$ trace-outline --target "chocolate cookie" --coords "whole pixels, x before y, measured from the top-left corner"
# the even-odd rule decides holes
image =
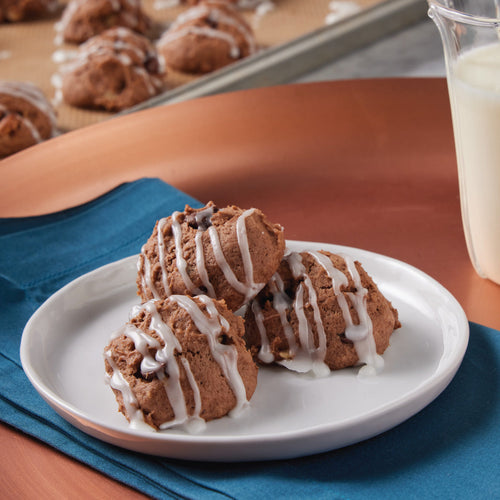
[[[47,17],[55,13],[60,5],[58,0],[0,0],[0,22],[18,22],[26,20],[30,20]]]
[[[63,13],[61,20],[55,27],[64,42],[79,44],[113,27],[125,27],[144,35],[148,34],[152,26],[152,20],[144,13],[140,0],[71,0]]]
[[[264,214],[256,209],[244,210],[233,205],[219,210],[211,201],[206,207],[196,210],[187,206],[183,213],[177,212],[157,222],[152,235],[142,249],[138,263],[138,292],[143,301],[178,294],[198,295],[206,294],[214,298],[225,300],[229,309],[235,311],[254,297],[264,286],[276,270],[284,253],[285,244],[282,226],[269,222]]]
[[[246,339],[256,359],[264,363],[278,362],[295,371],[311,371],[321,376],[335,370],[361,363],[368,365],[367,369],[378,370],[384,365],[381,355],[388,347],[390,337],[394,329],[399,327],[398,313],[381,293],[374,282],[359,263],[344,255],[336,255],[322,250],[288,254],[282,262],[278,271],[262,291],[248,306],[245,318]]]
[[[139,425],[144,421],[156,429],[180,426],[195,432],[204,427],[204,422],[230,414],[235,416],[247,405],[255,390],[257,382],[257,367],[242,338],[244,331],[243,320],[229,311],[223,302],[215,301],[207,296],[191,297],[174,295],[164,300],[148,302],[136,308],[130,321],[114,337],[105,349],[105,365],[108,381],[115,394],[121,412],[125,415],[132,425]]]
[[[228,3],[215,1],[205,1],[183,12],[172,25],[161,37],[157,44],[159,52],[164,58],[166,65],[181,72],[198,74],[207,73],[225,66],[256,52],[256,43],[252,30],[237,10]]]
[[[164,71],[158,59],[155,48],[148,39],[126,28],[118,27],[106,31],[92,38],[80,46],[77,58],[61,67],[61,85],[63,97],[66,103],[76,107],[117,111],[133,106],[161,92],[164,87]]]
[[[49,138],[56,132],[56,119],[54,110],[40,89],[31,83],[26,82],[0,81],[0,158],[15,153]]]

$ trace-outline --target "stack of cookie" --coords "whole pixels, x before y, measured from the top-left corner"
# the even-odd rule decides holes
[[[105,367],[108,381],[115,394],[120,410],[135,427],[145,423],[156,429],[181,427],[189,431],[200,431],[207,421],[227,415],[235,416],[246,407],[256,388],[258,366],[273,363],[297,371],[326,377],[331,371],[361,363],[374,373],[383,367],[381,355],[389,345],[389,339],[394,329],[400,326],[397,313],[359,263],[349,258],[326,252],[287,252],[282,226],[270,222],[260,210],[231,206],[220,209],[211,203],[197,211],[189,207],[157,222],[151,236],[142,248],[137,265],[137,287],[142,303],[132,311],[129,322],[115,334],[105,350]]]
[[[282,227],[269,222],[264,214],[257,209],[243,210],[237,207],[227,207],[220,210],[212,202],[198,211],[187,207],[184,213],[176,212],[169,217],[159,220],[139,256],[137,284],[142,304],[132,311],[130,321],[116,333],[105,351],[106,372],[121,411],[133,425],[138,426],[145,422],[157,429],[179,426],[191,431],[203,428],[205,421],[231,414],[236,415],[248,405],[257,385],[257,367],[244,340],[244,321],[234,313],[255,297],[276,270],[286,248]]]

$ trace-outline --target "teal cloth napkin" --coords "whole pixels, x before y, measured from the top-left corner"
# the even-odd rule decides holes
[[[9,424],[115,479],[156,498],[298,498],[333,499],[398,498],[482,499],[500,498],[500,370],[500,332],[472,323],[468,350],[456,376],[447,389],[431,404],[415,416],[395,428],[367,441],[338,450],[294,460],[232,464],[187,462],[159,458],[128,451],[99,441],[79,431],[56,414],[41,398],[24,375],[19,358],[20,339],[25,323],[46,298],[77,276],[110,262],[137,253],[150,234],[155,221],[175,210],[182,210],[186,203],[198,208],[200,203],[156,179],[144,179],[122,186],[88,204],[58,213],[40,217],[0,220],[0,419]]]

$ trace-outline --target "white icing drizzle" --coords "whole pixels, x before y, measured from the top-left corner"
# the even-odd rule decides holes
[[[366,364],[361,370],[362,375],[371,372],[379,372],[383,367],[383,358],[376,353],[376,348],[373,333],[373,327],[371,319],[368,314],[366,301],[368,292],[363,286],[358,272],[354,262],[350,256],[343,254],[339,254],[345,261],[348,271],[352,278],[356,289],[356,293],[341,291],[341,286],[347,286],[347,278],[340,270],[336,269],[328,257],[318,252],[309,252],[324,269],[331,280],[333,289],[342,312],[346,327],[345,334],[347,339],[351,340],[354,344],[360,362]],[[357,313],[359,321],[358,325],[354,324],[350,313],[349,306],[346,299],[347,294]]]
[[[239,282],[233,271],[229,265],[224,255],[217,231],[214,226],[210,226],[208,230],[216,261],[224,276],[227,281],[236,291],[244,296],[244,302],[247,301],[262,289],[265,283],[255,283],[253,277],[253,270],[251,274],[252,267],[251,262],[245,264],[245,254],[249,259],[248,239],[238,237],[238,242],[240,246],[240,252],[244,262],[245,278],[245,282]],[[248,209],[238,218],[237,227],[241,220],[244,224],[244,219],[254,212],[254,209]],[[240,226],[239,231],[243,231]],[[247,248],[241,247],[246,245]]]
[[[300,348],[294,358],[290,361],[284,360],[289,366],[295,364],[307,365],[307,360],[310,360],[310,368],[316,376],[326,376],[330,371],[328,367],[324,362],[327,346],[326,337],[317,299],[317,294],[302,262],[302,256],[298,253],[291,253],[286,257],[294,278],[303,280],[297,289],[293,307],[297,316],[299,331]],[[313,313],[319,345],[315,346],[314,339],[314,332],[309,323],[305,314],[304,288],[307,288],[309,303],[313,309]]]
[[[274,356],[271,351],[270,346],[269,340],[266,333],[266,329],[264,323],[264,317],[261,309],[256,299],[251,302],[251,307],[258,330],[260,335],[261,345],[258,353],[258,357],[262,362],[266,363],[270,363],[274,360]]]
[[[194,7],[188,8],[185,12],[181,13],[171,25],[169,29],[175,29],[179,27],[187,22],[200,18],[204,17],[209,15],[211,8],[205,5],[200,4]]]
[[[165,264],[165,248],[164,227],[166,222],[166,218],[162,218],[164,219],[159,220],[157,227],[157,237],[158,251],[159,261],[161,268],[162,275],[161,277],[165,295],[167,296],[171,295],[171,291],[167,279],[167,270]],[[146,261],[147,259],[147,265],[151,266],[144,252],[143,256]]]
[[[56,107],[60,105],[63,101],[62,84],[62,76],[58,73],[52,75],[50,81],[55,90],[54,96],[52,99],[52,104]]]
[[[130,338],[134,342],[135,348],[143,357],[141,364],[141,373],[146,374],[160,370],[162,366],[150,353],[150,348],[153,348],[157,350],[161,350],[161,345],[159,341],[143,332],[143,331],[131,324],[127,324],[120,332]]]
[[[193,416],[185,422],[184,426],[189,433],[196,434],[204,430],[206,426],[204,419],[200,415],[202,407],[201,394],[199,388],[188,361],[185,357],[181,357],[180,360],[183,366],[188,381],[193,392],[194,402],[194,407]]]
[[[242,257],[245,274],[245,282],[247,289],[245,296],[245,301],[259,292],[265,285],[264,283],[255,283],[254,278],[253,265],[249,247],[248,236],[246,228],[246,218],[254,213],[256,209],[248,209],[239,216],[236,223],[237,238],[240,251]]]
[[[329,3],[329,11],[325,18],[325,24],[329,25],[334,23],[340,20],[355,14],[361,11],[361,6],[355,2],[347,0],[334,0]]]
[[[188,312],[199,331],[206,335],[213,358],[218,363],[236,398],[236,405],[228,414],[233,417],[238,416],[240,413],[248,404],[245,387],[237,366],[238,357],[238,353],[234,345],[224,345],[219,342],[219,337],[223,331],[228,331],[230,326],[226,319],[219,313],[212,300],[205,295],[199,296],[199,300],[205,305],[209,317],[204,314],[196,302],[191,297],[180,295],[174,295],[170,297],[180,306]]]
[[[71,0],[67,5],[65,9],[59,22],[55,23],[54,28],[56,31],[56,36],[54,42],[57,45],[61,45],[63,42],[63,33],[72,19],[75,14],[81,5],[85,3],[86,0]]]
[[[154,299],[160,299],[160,295],[152,279],[151,272],[151,263],[148,258],[145,252],[145,247],[143,246],[137,262],[137,269],[138,273],[141,277],[141,285],[143,290],[150,290],[151,294],[152,294]]]
[[[145,428],[150,429],[145,423],[143,418],[143,414],[139,407],[138,403],[128,383],[118,368],[112,357],[112,352],[109,350],[104,353],[104,356],[112,370],[112,374],[110,375],[106,372],[105,377],[105,381],[114,389],[121,392],[123,402],[131,427],[135,429],[141,429]]]
[[[281,323],[288,345],[288,355],[293,359],[297,353],[297,345],[293,329],[288,320],[287,311],[292,307],[293,303],[289,296],[285,292],[283,282],[280,275],[276,272],[271,278],[268,284],[270,290],[273,295],[273,307],[279,314]],[[264,323],[264,316],[257,300],[252,300],[251,306],[260,336],[261,342],[261,347],[258,354],[259,359],[265,363],[270,363],[275,359],[270,350],[270,346],[269,341]]]
[[[21,120],[30,131],[31,134],[36,143],[41,143],[43,140],[38,130],[31,120],[28,119],[24,117],[20,116]]]
[[[204,220],[211,217],[214,212],[214,207],[211,205],[195,213],[195,219],[197,223],[198,229],[195,235],[196,257],[196,267],[200,278],[207,291],[207,295],[213,298],[217,297],[215,291],[209,279],[205,263],[203,241],[203,228]]]
[[[176,262],[177,269],[181,276],[186,287],[190,293],[199,294],[204,293],[199,288],[194,285],[187,272],[187,263],[183,256],[182,241],[182,229],[180,224],[177,219],[180,214],[181,213],[176,211],[171,215],[172,225],[172,233],[174,238]]]
[[[161,424],[159,428],[163,429],[184,424],[192,418],[199,419],[199,414],[188,415],[183,391],[180,382],[180,373],[179,366],[175,357],[175,351],[182,353],[181,345],[168,325],[162,319],[156,308],[156,302],[148,302],[143,306],[146,312],[151,313],[151,322],[149,327],[158,334],[164,343],[164,348],[156,352],[156,360],[159,364],[159,368],[154,371],[165,387],[167,395],[175,416],[174,420]],[[169,377],[165,377],[165,370],[159,369],[164,366]]]
[[[216,297],[216,293],[209,279],[206,267],[204,258],[203,235],[202,231],[197,231],[195,236],[196,254],[196,265],[198,273],[203,284],[207,291],[207,295],[214,298]]]
[[[60,49],[55,51],[52,55],[52,61],[57,64],[60,64],[65,63],[74,59],[78,56],[78,52],[76,49],[72,50],[62,49]]]
[[[121,51],[128,50],[134,52],[142,59],[146,58],[146,53],[135,46],[131,44],[119,39],[115,41],[103,38],[99,36],[99,38],[93,38],[82,44],[79,48],[76,57],[72,57],[70,60],[71,62],[63,67],[63,72],[71,71],[85,64],[90,56],[95,54],[102,55],[109,55],[117,59],[126,65],[132,64],[130,57]]]
[[[343,316],[346,322],[346,337],[353,342],[360,362],[366,364],[360,370],[360,375],[371,375],[380,372],[384,366],[384,361],[382,357],[377,354],[375,340],[373,334],[373,325],[367,309],[367,289],[362,286],[361,279],[352,258],[348,255],[342,254],[355,285],[356,289],[355,293],[348,292],[348,295],[357,313],[359,320],[359,325],[353,325],[351,314]]]
[[[181,0],[155,0],[153,7],[156,10],[160,10],[172,8],[179,6],[181,4]]]
[[[289,354],[292,356],[296,354],[297,347],[293,330],[287,318],[287,309],[292,305],[292,301],[285,291],[283,282],[279,274],[275,273],[268,284],[273,295],[273,308],[280,314],[281,322],[289,347]]]
[[[268,3],[272,3],[272,2],[265,0],[237,0],[236,5],[239,9],[250,9],[257,8],[257,9],[262,5]]]
[[[34,85],[29,82],[0,81],[0,94],[6,94],[26,101],[36,108],[49,119],[51,126],[51,135],[54,136],[56,132],[56,116],[52,107],[41,91]],[[28,118],[16,112],[16,114],[22,122],[29,130],[35,142],[39,143],[43,141],[39,131],[32,121]],[[13,112],[6,107],[0,104],[2,110],[7,113]]]
[[[252,24],[254,29],[258,28],[263,17],[275,9],[275,5],[273,1],[269,0],[264,0],[257,5],[255,10],[253,19]]]

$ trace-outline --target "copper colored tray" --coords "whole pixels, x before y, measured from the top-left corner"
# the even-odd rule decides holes
[[[158,176],[205,202],[211,198],[219,204],[236,203],[244,207],[256,206],[284,225],[287,238],[340,243],[386,254],[415,265],[437,279],[455,295],[471,320],[500,329],[500,287],[477,276],[469,262],[461,225],[455,155],[448,96],[445,79],[380,79],[293,85],[231,93],[148,110],[69,133],[0,161],[0,216],[36,215],[82,203],[123,182],[145,176]],[[69,498],[80,500],[91,498],[146,498],[140,494],[1,424],[2,451],[0,455],[5,498]]]

